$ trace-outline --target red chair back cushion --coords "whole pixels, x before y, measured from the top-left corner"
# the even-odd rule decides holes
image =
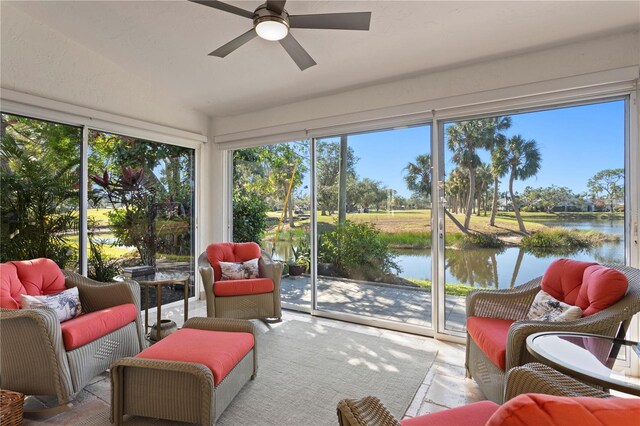
[[[242,262],[261,257],[261,250],[258,244],[254,242],[247,242],[245,243],[216,243],[209,245],[206,249],[206,254],[208,259],[214,270],[214,275],[215,281],[220,281],[222,274],[219,264],[220,261],[225,262]]]
[[[24,261],[14,261],[2,264],[0,271],[0,285],[1,283],[0,302],[2,307],[17,309],[21,304],[21,298],[22,294],[34,295],[34,296],[56,294],[66,289],[64,275],[56,263],[49,259],[43,258]]]
[[[484,426],[494,413],[498,409],[499,405],[491,401],[482,401],[454,408],[439,411],[432,413],[403,420],[399,423],[403,426]]]
[[[542,290],[559,300],[571,305],[575,305],[583,279],[584,272],[589,267],[598,263],[578,261],[567,259],[557,259],[549,265],[543,276],[541,283]]]
[[[610,398],[605,399],[595,398],[574,398],[537,394],[524,394],[511,399],[500,407],[487,422],[487,426],[565,426],[597,426],[630,425],[638,424],[640,417],[640,399]]]
[[[575,305],[579,306],[583,311],[583,316],[588,316],[608,308],[620,300],[625,294],[628,288],[628,280],[625,274],[617,270],[599,265],[594,265],[586,268],[584,272],[583,281]]]

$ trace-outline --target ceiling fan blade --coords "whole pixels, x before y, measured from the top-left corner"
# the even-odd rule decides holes
[[[369,30],[371,16],[371,12],[354,12],[352,13],[334,13],[324,14],[302,15],[293,15],[289,16],[290,28],[325,29],[352,30]]]
[[[256,30],[252,28],[252,29],[231,41],[222,46],[209,54],[209,56],[215,56],[223,58],[249,41],[257,36]]]
[[[282,14],[286,1],[287,0],[267,0],[266,4],[266,8],[269,10],[278,14]]]
[[[316,65],[316,63],[313,59],[291,34],[290,32],[284,39],[280,40],[280,44],[282,45],[289,55],[294,61],[302,71],[312,66]]]
[[[203,5],[234,14],[248,18],[253,19],[254,12],[250,11],[227,4],[220,1],[210,0],[188,0],[192,2]]]

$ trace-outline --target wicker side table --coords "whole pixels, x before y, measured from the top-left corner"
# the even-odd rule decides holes
[[[5,426],[23,426],[23,410],[24,396],[22,393],[5,390],[0,390],[0,425]]]

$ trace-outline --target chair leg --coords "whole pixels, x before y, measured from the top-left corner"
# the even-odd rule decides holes
[[[24,409],[24,417],[34,420],[39,420],[48,418],[59,414],[67,411],[72,408],[73,408],[73,404],[70,402],[64,403],[51,407],[44,408],[38,409]]]
[[[269,324],[273,324],[278,323],[282,321],[282,318],[280,317],[276,317],[278,318],[268,318],[270,319],[264,318],[259,318],[261,319],[259,320],[268,325]]]

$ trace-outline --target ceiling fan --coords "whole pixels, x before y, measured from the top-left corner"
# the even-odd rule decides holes
[[[253,28],[245,33],[210,53],[210,56],[224,57],[257,36],[270,41],[279,41],[284,48],[300,69],[304,70],[316,64],[313,59],[291,34],[289,30],[293,28],[353,30],[369,31],[371,12],[335,13],[303,15],[290,15],[284,8],[286,0],[269,0],[264,4],[260,5],[254,12],[218,1],[189,0],[189,1],[248,18],[253,21]]]

